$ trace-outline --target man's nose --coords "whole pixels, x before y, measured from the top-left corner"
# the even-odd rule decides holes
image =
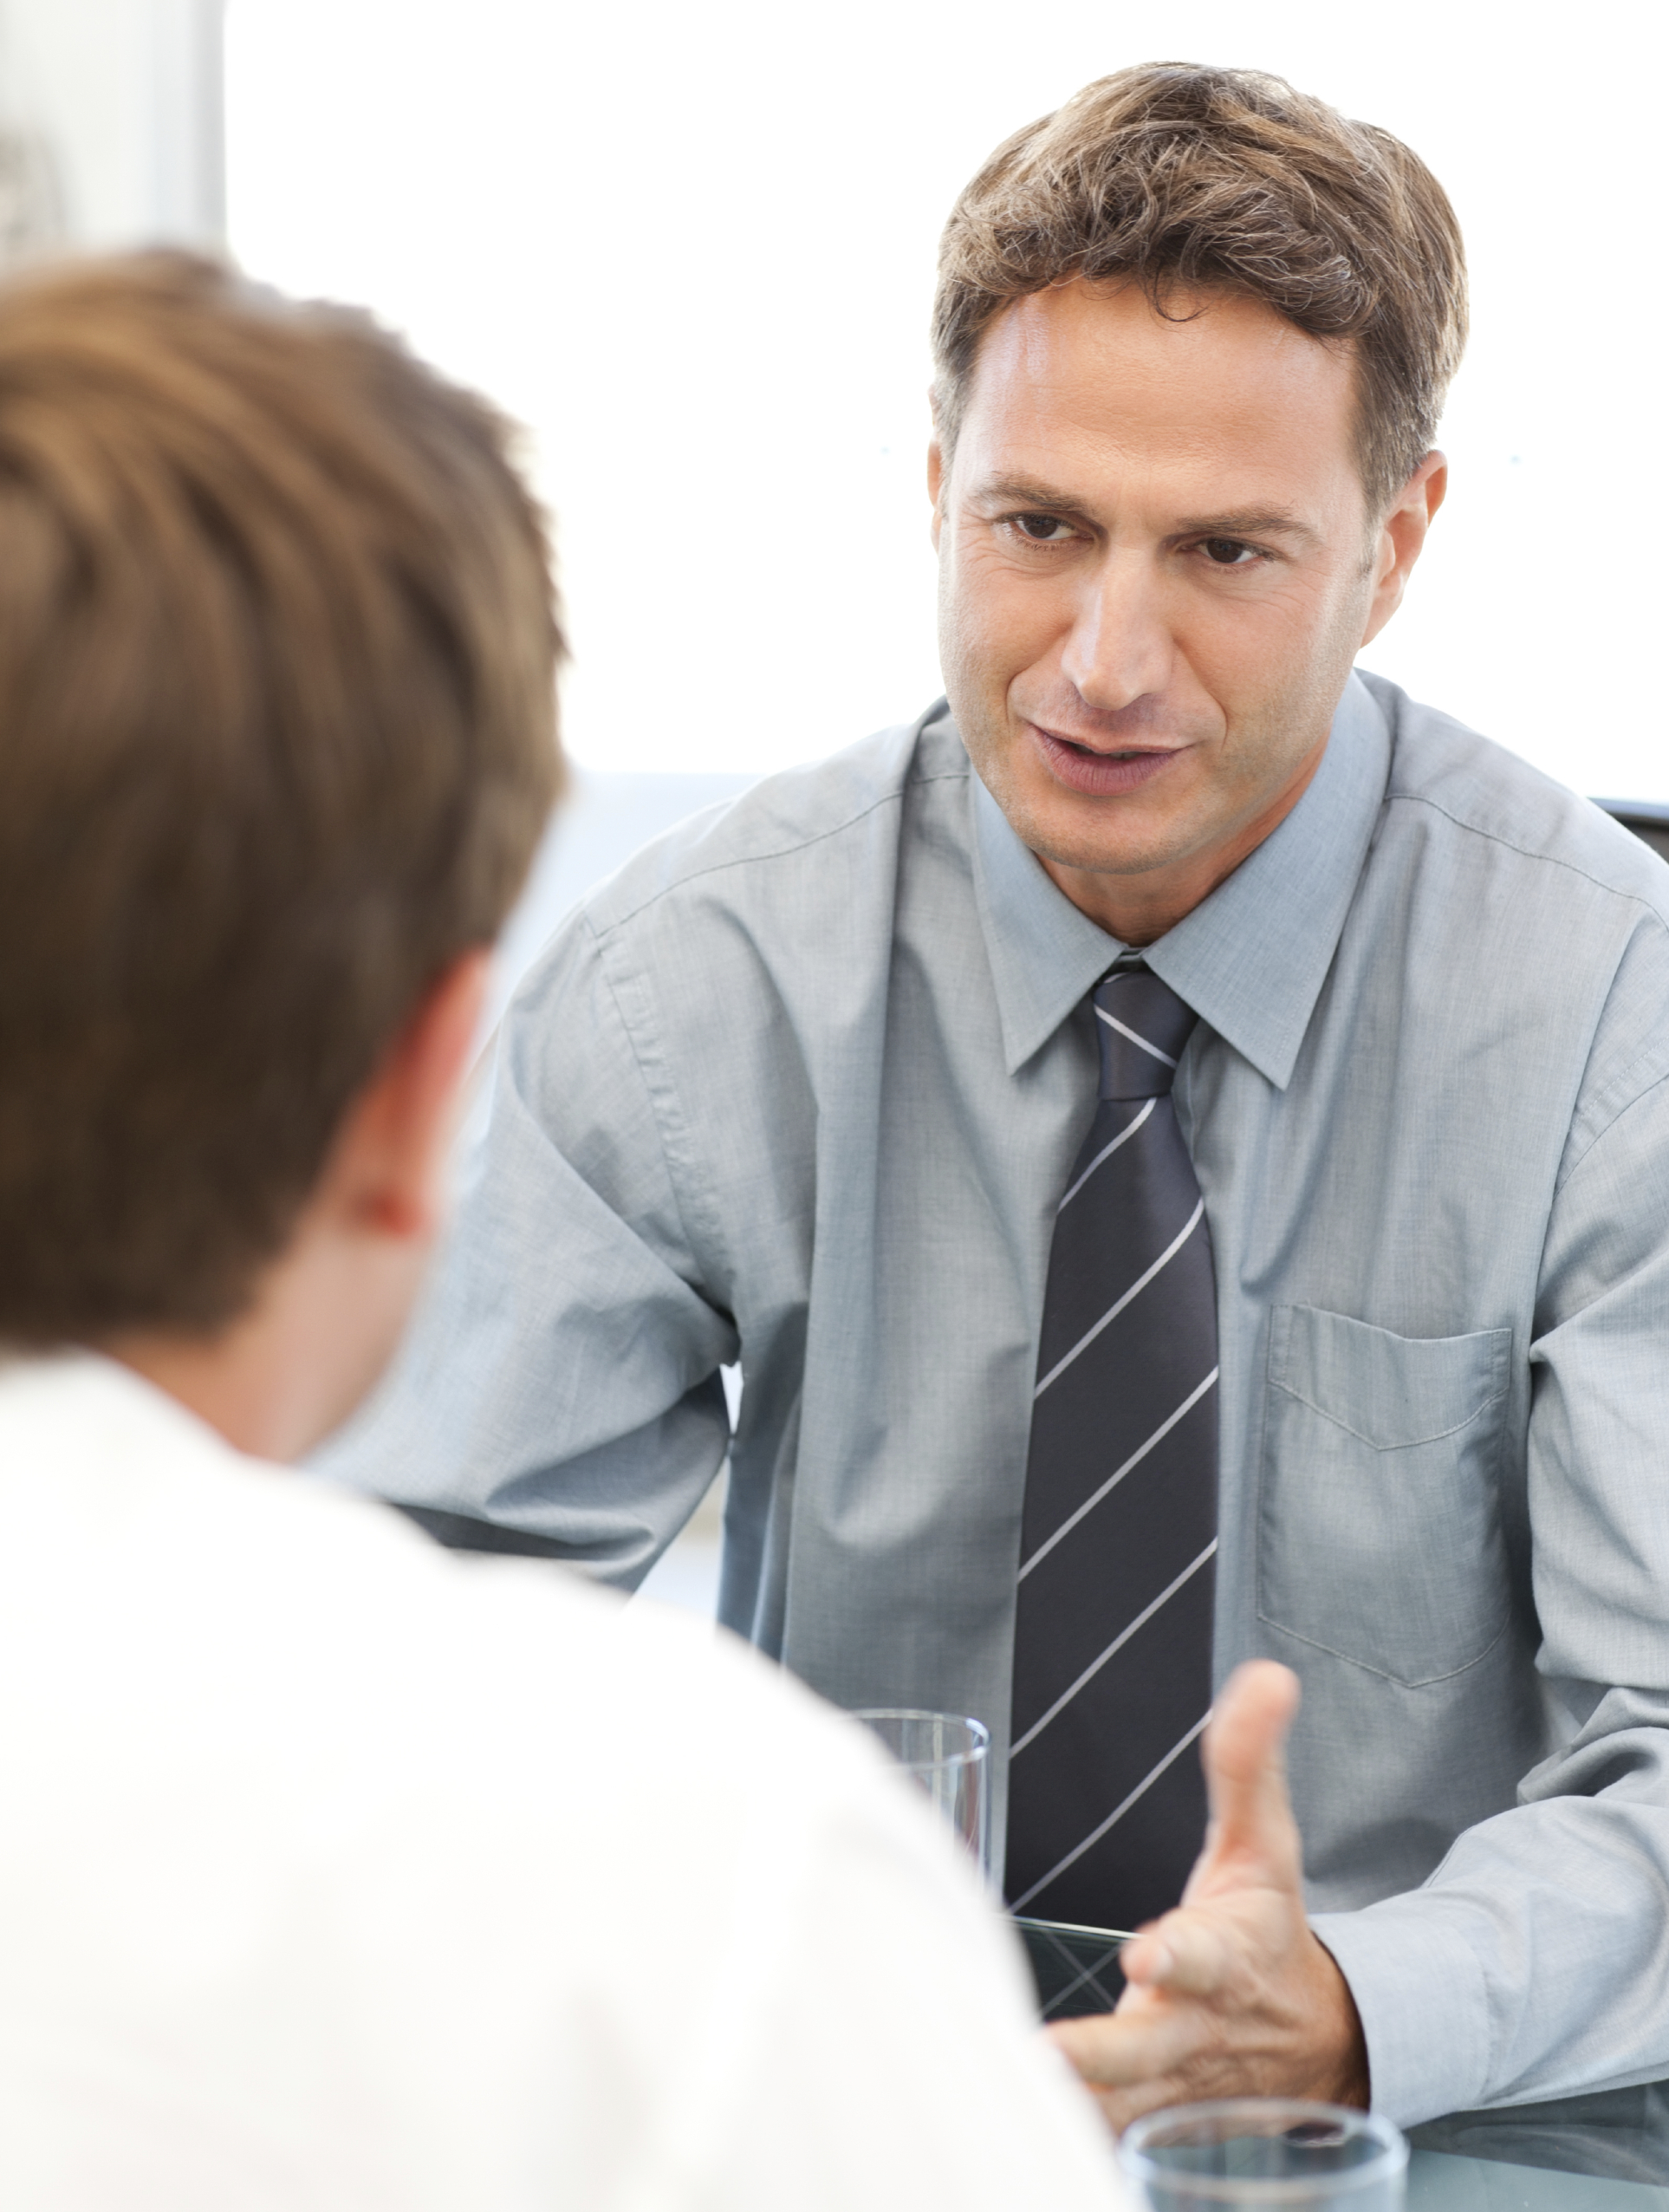
[[[1168,686],[1174,650],[1158,580],[1133,550],[1127,554],[1111,553],[1091,578],[1086,579],[1063,657],[1063,673],[1089,706],[1105,712],[1120,712],[1143,696],[1163,693]]]

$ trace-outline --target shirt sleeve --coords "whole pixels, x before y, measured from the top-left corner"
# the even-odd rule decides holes
[[[1669,1078],[1640,1086],[1640,1064],[1594,1094],[1577,1117],[1549,1226],[1535,1338],[1527,1468],[1534,1591],[1542,1641],[1537,1663],[1561,1747],[1520,1783],[1518,1805],[1464,1832],[1424,1886],[1357,1912],[1318,1916],[1313,1924],[1349,1980],[1367,2033],[1376,2104],[1406,2125],[1435,2115],[1652,2080],[1669,2068]]]
[[[438,1265],[391,1376],[363,1414],[314,1459],[319,1474],[399,1503],[519,1531],[607,1581],[633,1588],[699,1502],[723,1461],[731,1437],[719,1368],[737,1356],[737,1335],[688,1237],[653,1103],[583,909],[561,933],[511,1003],[496,1051],[485,1130],[466,1163],[456,1213]]]

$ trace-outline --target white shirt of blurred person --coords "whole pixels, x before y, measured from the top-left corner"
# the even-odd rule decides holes
[[[153,256],[37,276],[0,298],[0,1055],[14,1072],[0,1109],[0,1487],[7,1540],[0,1549],[0,2202],[60,2208],[508,2207],[1108,2207],[1118,2196],[1105,2130],[1030,2019],[1018,1955],[947,1836],[856,1727],[711,1630],[598,1596],[542,1565],[457,1563],[389,1512],[281,1471],[360,1398],[396,1341],[435,1229],[448,1135],[481,1005],[486,954],[558,781],[550,681],[559,647],[539,524],[504,457],[503,426],[356,317],[290,309],[198,262]]]

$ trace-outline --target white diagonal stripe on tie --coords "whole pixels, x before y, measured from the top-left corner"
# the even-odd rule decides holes
[[[1161,1760],[1116,1808],[1098,1825],[1021,1896],[1010,1902],[1010,1911],[1018,1914],[1109,1831],[1125,1814],[1201,1734],[1210,1718],[1209,1709]]]
[[[1091,1178],[1101,1164],[1123,1144],[1138,1132],[1153,1112],[1159,1103],[1158,1097],[1151,1097],[1145,1102],[1138,1116],[1097,1154],[1063,1195],[1057,1208],[1057,1216]]]
[[[1089,1497],[1080,1505],[1021,1566],[1017,1579],[1023,1582],[1033,1569],[1166,1435],[1217,1382],[1219,1371],[1215,1365],[1202,1382],[1133,1454]]]
[[[1204,1217],[1204,1200],[1202,1196],[1182,1231],[1140,1277],[1132,1284],[1070,1350],[1049,1371],[1034,1388],[1034,1402],[1047,1389],[1153,1279],[1159,1274],[1189,1239]]]
[[[1042,1715],[1010,1747],[1010,1760],[1019,1754],[1057,1717],[1102,1668],[1215,1554],[1218,1545],[1216,1538],[1123,1630]]]
[[[1179,1065],[1178,1060],[1165,1052],[1097,1005],[1095,1011],[1100,1019],[1155,1058],[1173,1070]]]

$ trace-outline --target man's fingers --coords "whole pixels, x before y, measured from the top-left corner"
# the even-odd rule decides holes
[[[1300,1684],[1292,1671],[1271,1661],[1253,1661],[1236,1669],[1215,1704],[1202,1747],[1211,1825],[1205,1861],[1248,1851],[1283,1859],[1293,1855],[1296,1840],[1285,1785],[1284,1739],[1299,1705]]]
[[[1207,1911],[1183,1908],[1170,1913],[1121,1949],[1120,1968],[1131,1985],[1197,1998],[1210,1998],[1219,1992],[1231,1975],[1235,1957],[1219,1920]]]
[[[1063,2020],[1049,2024],[1045,2031],[1088,2087],[1103,2090],[1133,2089],[1166,2079],[1192,2055],[1198,2040],[1198,2023],[1185,2007],[1158,2006],[1132,2007],[1127,1998],[1116,2014]]]

